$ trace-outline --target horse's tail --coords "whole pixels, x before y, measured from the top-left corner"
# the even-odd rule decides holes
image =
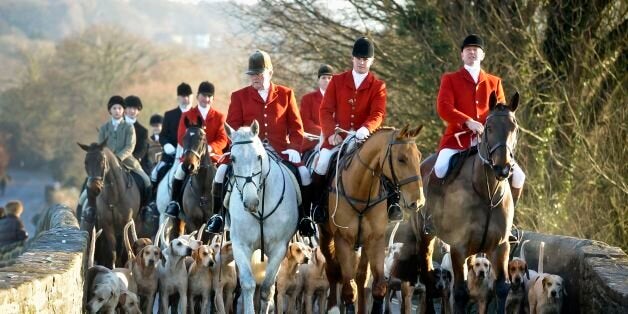
[[[539,274],[543,274],[544,273],[543,266],[544,250],[545,242],[541,241],[539,247],[539,253],[538,266],[538,270],[537,270]]]

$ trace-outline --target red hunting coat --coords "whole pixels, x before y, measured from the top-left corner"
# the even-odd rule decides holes
[[[370,71],[357,90],[353,79],[352,71],[347,71],[340,74],[334,75],[324,95],[320,111],[320,118],[324,139],[323,148],[330,148],[332,147],[327,140],[335,131],[336,125],[346,130],[356,130],[363,126],[368,128],[371,133],[378,128],[382,123],[386,114],[386,87],[384,82],[377,79]]]
[[[496,92],[498,102],[505,102],[504,94],[501,79],[482,70],[480,72],[477,85],[466,69],[463,67],[456,72],[447,73],[442,76],[441,83],[437,100],[437,111],[439,115],[447,124],[443,137],[441,139],[438,150],[445,148],[464,150],[470,146],[472,133],[464,124],[466,120],[472,119],[484,124],[489,110],[489,98],[492,91]],[[463,134],[455,135],[465,131],[470,131]]]
[[[227,122],[232,128],[236,130],[243,126],[250,126],[255,119],[260,123],[260,129],[259,136],[262,141],[267,140],[276,152],[280,154],[285,160],[289,159],[287,155],[281,154],[281,152],[287,149],[291,149],[301,152],[301,147],[303,140],[303,126],[299,111],[293,91],[289,88],[271,83],[268,98],[266,102],[262,99],[257,90],[250,86],[241,89],[232,93],[231,98],[231,103],[228,110]]]
[[[219,155],[222,154],[228,142],[228,138],[224,127],[225,119],[223,114],[211,107],[204,121],[204,128],[206,135],[207,144],[212,148],[212,152]],[[196,106],[188,111],[182,114],[179,123],[177,135],[179,145],[183,147],[183,138],[186,132],[185,120],[186,118],[192,123],[196,123],[197,117],[203,119],[200,111]],[[212,156],[212,160],[215,164],[218,160],[218,156]]]
[[[301,100],[300,113],[305,132],[315,135],[320,135],[321,129],[319,116],[319,112],[323,96],[319,88],[317,90],[304,95]],[[317,141],[311,141],[304,138],[302,148],[302,153],[312,149],[317,145]]]

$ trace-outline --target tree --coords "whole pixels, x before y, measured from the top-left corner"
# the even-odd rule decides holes
[[[434,112],[440,74],[460,67],[459,42],[469,33],[481,33],[487,44],[487,58],[483,64],[484,69],[502,76],[507,97],[517,90],[523,95],[518,117],[521,128],[517,159],[527,173],[527,191],[517,209],[518,222],[526,228],[599,239],[628,249],[628,192],[625,143],[627,133],[625,125],[628,41],[627,3],[619,0],[593,1],[578,0],[524,1],[519,0],[441,1],[420,0],[410,1],[386,0],[379,1],[351,0],[341,7],[326,7],[327,2],[308,0],[266,0],[253,7],[241,7],[249,19],[258,21],[250,28],[259,40],[255,44],[270,51],[276,62],[275,76],[302,92],[312,79],[316,63],[327,62],[341,69],[348,67],[352,42],[358,37],[365,34],[374,40],[376,48],[374,72],[386,81],[389,93],[388,124],[399,126],[407,122],[426,124],[426,131],[420,139],[420,147],[426,153],[434,150],[443,125]]]

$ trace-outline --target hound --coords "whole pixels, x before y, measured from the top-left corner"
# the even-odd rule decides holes
[[[543,257],[544,243],[541,241],[539,259],[538,276],[534,276],[530,281],[530,289],[528,293],[529,307],[531,314],[544,313],[561,313],[564,298],[567,294],[564,284],[563,278],[557,275],[549,274],[543,272]]]
[[[298,269],[299,281],[299,285],[301,286],[303,305],[301,312],[305,312],[307,314],[313,314],[313,307],[314,297],[317,297],[319,311],[324,311],[326,308],[327,296],[329,288],[329,283],[326,275],[325,268],[326,260],[319,247],[315,248],[309,263],[299,265]]]
[[[201,312],[209,314],[211,309],[209,303],[210,294],[212,287],[212,268],[215,264],[214,251],[209,245],[201,245],[197,248],[193,250],[192,257],[193,261],[188,271],[188,298],[190,299],[189,308],[190,313],[194,313],[195,300],[196,296],[201,298]],[[197,241],[200,241],[205,224],[203,224],[197,236]]]
[[[528,265],[525,259],[525,245],[531,240],[526,240],[521,244],[520,256],[512,259],[508,265],[508,277],[511,284],[506,300],[505,309],[507,314],[513,314],[528,313],[527,291],[526,287],[530,278],[530,270],[528,269]]]
[[[300,264],[306,264],[311,257],[311,248],[300,242],[292,242],[289,246],[284,259],[281,263],[277,276],[276,283],[277,296],[276,313],[284,313],[284,300],[287,296],[287,305],[285,312],[290,313],[297,313],[297,298],[300,293],[297,289],[299,285],[298,278],[298,268]]]
[[[467,284],[470,299],[476,303],[478,307],[478,313],[482,314],[487,313],[487,306],[493,291],[494,274],[490,262],[483,253],[479,253],[470,257],[468,266],[469,270],[467,280]]]
[[[212,278],[212,286],[215,293],[214,302],[217,313],[223,314],[231,312],[231,308],[233,304],[233,298],[237,283],[237,276],[235,263],[233,253],[233,248],[231,242],[224,242],[221,246],[219,236],[213,239],[210,247],[216,252],[218,252],[215,257],[216,262],[212,268],[213,275]]]
[[[185,257],[191,255],[192,249],[190,246],[190,235],[183,235],[171,241],[169,245],[163,253],[161,262],[158,265],[157,269],[159,284],[160,306],[160,313],[167,313],[168,309],[170,305],[169,301],[169,297],[175,293],[179,293],[179,313],[187,313],[187,302],[188,274],[185,265]]]

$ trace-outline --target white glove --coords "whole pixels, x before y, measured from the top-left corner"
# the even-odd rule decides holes
[[[338,134],[334,134],[328,137],[328,141],[330,145],[334,146],[338,145],[342,143],[342,139]]]
[[[288,158],[291,163],[299,163],[301,162],[301,158],[300,153],[293,149],[288,149],[281,152],[284,154],[288,155],[289,158]]]
[[[175,149],[173,145],[169,143],[165,144],[163,149],[164,151],[167,155],[171,155],[175,153]]]
[[[363,140],[367,138],[370,134],[370,132],[367,127],[362,127],[356,131],[355,136],[358,140]]]
[[[468,119],[470,120],[465,121],[465,125],[473,132],[477,134],[482,134],[484,131],[484,127],[481,123],[476,121],[472,119]]]

